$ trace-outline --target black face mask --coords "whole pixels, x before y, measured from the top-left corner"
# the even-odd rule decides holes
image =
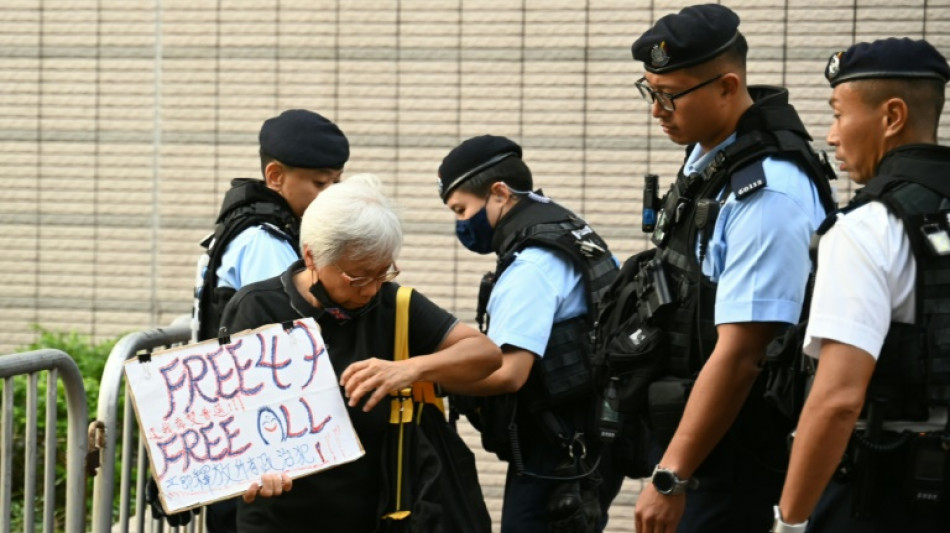
[[[378,293],[364,306],[355,310],[346,309],[331,298],[319,279],[315,284],[311,285],[309,291],[317,300],[323,308],[323,310],[335,318],[341,324],[357,318],[365,314],[377,305],[378,301]]]

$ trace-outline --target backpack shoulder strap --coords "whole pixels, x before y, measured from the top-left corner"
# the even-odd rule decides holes
[[[408,341],[409,335],[409,306],[413,288],[404,286],[397,288],[396,301],[394,348],[393,361],[402,361],[408,359],[409,355]],[[411,389],[412,399],[415,402],[433,404],[445,415],[445,408],[444,403],[435,383],[427,381],[413,382]]]
[[[400,286],[397,291],[396,300],[394,352],[393,357],[393,361],[400,361],[408,359],[408,326],[409,304],[412,292],[412,288],[404,286]]]

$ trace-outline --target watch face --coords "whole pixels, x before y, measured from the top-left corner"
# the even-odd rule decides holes
[[[663,471],[658,471],[654,473],[652,480],[653,484],[658,491],[662,493],[669,493],[675,488],[675,481],[674,476],[671,472]]]

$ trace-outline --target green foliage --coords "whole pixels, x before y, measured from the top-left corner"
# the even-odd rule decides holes
[[[90,420],[95,417],[100,380],[110,352],[118,339],[111,339],[96,344],[89,338],[75,332],[56,332],[34,325],[34,330],[38,333],[37,340],[27,346],[19,348],[17,353],[43,349],[58,349],[70,356],[76,362],[83,380]],[[12,530],[22,530],[22,512],[23,489],[26,411],[27,380],[21,377],[14,380],[14,418],[13,501],[18,502],[11,511]],[[65,452],[67,445],[67,414],[65,401],[57,401],[56,442],[56,529],[61,531],[65,498]],[[38,433],[41,451],[47,429],[45,420],[47,380],[45,371],[37,376],[37,417]],[[35,503],[38,514],[42,507],[43,481],[42,450],[38,456],[37,497]],[[59,381],[57,398],[64,398],[63,384]]]

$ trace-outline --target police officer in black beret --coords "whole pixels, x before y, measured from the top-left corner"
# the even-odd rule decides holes
[[[497,254],[497,268],[481,282],[477,320],[483,332],[503,350],[502,367],[481,381],[455,387],[455,392],[471,396],[450,398],[452,408],[466,414],[480,431],[484,447],[509,463],[501,519],[501,533],[600,532],[606,527],[608,506],[619,491],[624,475],[611,467],[611,458],[591,436],[594,408],[589,367],[590,332],[599,298],[617,275],[616,261],[605,243],[582,218],[535,190],[531,171],[522,158],[522,147],[504,136],[482,135],[464,141],[448,153],[439,168],[439,196],[456,217],[456,235],[463,246],[478,254]]]
[[[946,59],[927,41],[892,38],[854,45],[831,56],[824,72],[833,89],[830,102],[834,116],[827,138],[841,167],[856,183],[864,185],[844,213],[824,224],[818,255],[818,268],[804,351],[821,361],[797,428],[788,474],[779,506],[775,508],[774,532],[946,532],[950,526],[950,436],[946,412],[950,397],[950,349],[946,341],[950,326],[946,310],[950,302],[950,282],[944,274],[950,266],[948,211],[950,204],[950,148],[936,145],[936,134],[950,72]]]
[[[199,341],[217,336],[221,313],[233,294],[246,285],[281,274],[289,265],[300,258],[298,248],[300,219],[307,207],[325,188],[340,181],[343,168],[349,157],[349,141],[336,124],[319,114],[305,109],[290,109],[264,121],[259,134],[260,158],[263,180],[246,178],[234,179],[224,198],[216,223],[215,232],[201,243],[207,248],[198,265],[192,326],[193,340]],[[209,533],[228,533],[236,531],[233,499],[207,506],[207,521]]]
[[[834,172],[817,157],[809,143],[810,137],[782,88],[746,86],[747,43],[739,29],[740,17],[726,6],[704,3],[661,18],[632,44],[633,56],[647,71],[636,85],[667,137],[687,148],[685,163],[666,196],[655,201],[661,207],[651,239],[658,248],[649,269],[642,270],[643,301],[656,303],[640,306],[639,320],[664,332],[661,350],[668,374],[649,385],[647,406],[654,442],[650,463],[654,468],[651,483],[645,486],[636,505],[637,532],[762,532],[772,523],[772,504],[780,491],[787,459],[786,436],[793,423],[770,408],[762,391],[766,381],[759,369],[769,342],[787,326],[799,322],[810,265],[808,251],[809,237],[834,205],[828,179]],[[669,290],[660,292],[657,279],[664,280]]]

